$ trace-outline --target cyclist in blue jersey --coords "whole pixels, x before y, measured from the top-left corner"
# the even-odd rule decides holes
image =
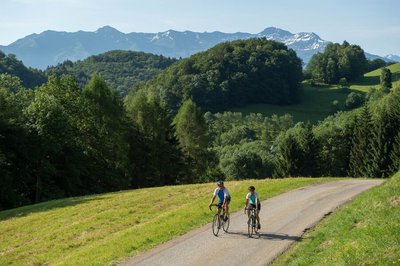
[[[217,183],[217,187],[214,191],[212,199],[210,204],[209,205],[210,208],[216,198],[217,196],[218,198],[218,208],[222,208],[225,210],[226,216],[227,218],[229,215],[229,205],[231,198],[227,189],[224,185],[224,182],[222,181],[218,181]]]
[[[251,186],[248,188],[249,192],[246,196],[246,207],[248,216],[250,219],[250,211],[255,208],[256,210],[256,218],[258,222],[258,229],[260,229],[261,228],[259,214],[261,207],[257,191],[256,193],[255,191],[255,187],[253,186]]]

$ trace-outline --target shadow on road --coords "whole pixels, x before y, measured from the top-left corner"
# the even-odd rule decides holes
[[[264,233],[260,232],[259,237],[255,236],[252,238],[256,239],[260,239],[277,241],[284,240],[297,241],[301,241],[303,237],[295,236],[291,236],[287,234],[279,233]],[[225,238],[238,238],[242,239],[249,238],[248,233],[243,231],[230,231],[218,237]]]

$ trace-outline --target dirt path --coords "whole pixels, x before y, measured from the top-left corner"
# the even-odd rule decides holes
[[[210,224],[190,232],[180,237],[130,259],[122,265],[244,265],[266,265],[283,252],[295,241],[299,241],[304,231],[311,227],[329,213],[342,204],[372,187],[380,184],[382,180],[353,180],[332,181],[331,182],[297,189],[267,200],[263,202],[260,216],[262,228],[260,238],[248,238],[247,233],[247,217],[242,211],[232,214],[229,233],[223,233],[222,228],[217,238],[212,233]],[[213,215],[210,211],[210,221]]]

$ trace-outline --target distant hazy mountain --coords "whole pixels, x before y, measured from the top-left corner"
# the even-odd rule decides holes
[[[400,62],[400,56],[391,54],[385,56],[383,57],[390,61],[396,62]]]
[[[322,51],[329,42],[321,39],[317,34],[313,33],[302,32],[294,34],[278,28],[270,27],[257,34],[241,33],[206,32],[202,33],[189,31],[182,32],[171,30],[165,32],[153,33],[123,33],[109,26],[105,26],[94,32],[86,32],[82,31],[74,32],[68,32],[46,31],[39,34],[32,34],[18,40],[7,46],[0,46],[0,50],[2,50],[6,53],[12,53],[17,55],[26,65],[43,69],[48,66],[55,65],[68,59],[74,61],[83,59],[89,56],[94,55],[112,50],[130,50],[147,52],[172,57],[187,57],[195,53],[206,50],[221,42],[258,37],[266,37],[267,39],[279,41],[284,43],[290,48],[294,49],[306,64],[314,53]],[[369,58],[376,57],[389,61],[394,59],[370,55]]]

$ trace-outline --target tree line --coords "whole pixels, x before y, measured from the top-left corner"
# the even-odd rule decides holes
[[[183,100],[192,99],[198,106],[207,111],[220,111],[229,107],[240,106],[251,103],[290,104],[297,102],[302,78],[302,63],[293,50],[287,48],[284,44],[262,38],[255,38],[247,40],[241,40],[219,44],[209,50],[194,55],[189,58],[183,59],[177,62],[150,81],[137,89],[149,91],[159,96],[163,103],[173,110],[177,110]]]
[[[177,59],[142,52],[114,50],[112,51],[89,57],[83,60],[79,60],[75,62],[68,60],[56,66],[47,68],[45,72],[47,76],[55,74],[59,77],[63,75],[70,75],[75,78],[79,86],[83,87],[90,79],[92,75],[96,74],[100,75],[106,81],[108,85],[116,90],[120,95],[125,96],[138,85],[144,83],[160,73],[161,71],[177,61]]]

